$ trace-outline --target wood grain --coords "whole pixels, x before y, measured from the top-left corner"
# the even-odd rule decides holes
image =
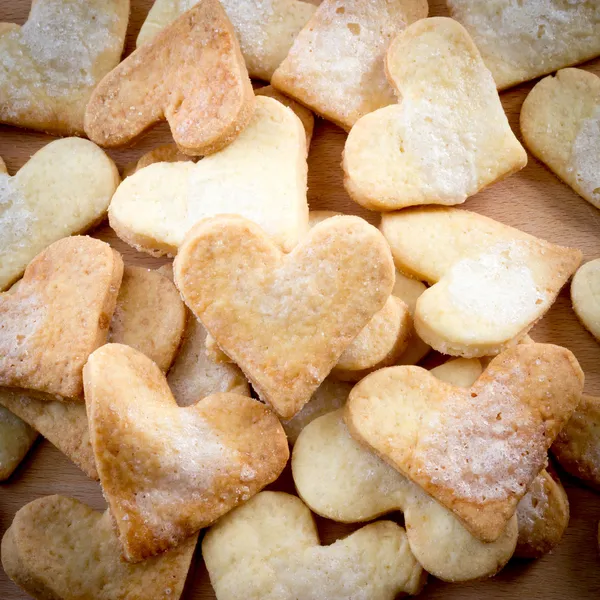
[[[553,553],[538,561],[513,561],[493,580],[460,585],[444,584],[431,578],[421,597],[425,599],[475,600],[480,598],[518,600],[525,598],[564,599],[600,598],[600,573],[596,535],[600,512],[600,497],[563,474],[571,506],[571,522],[563,541]],[[497,184],[467,201],[466,207],[554,242],[579,247],[587,260],[600,256],[600,213],[561,182],[540,163],[530,156],[528,166],[518,174]],[[35,446],[10,480],[0,486],[0,535],[10,524],[14,514],[22,505],[42,495],[58,493],[75,497],[98,509],[106,507],[99,485],[91,481],[48,442],[42,441]],[[309,157],[309,201],[312,209],[328,209],[362,215],[376,224],[378,216],[362,209],[351,201],[343,189],[340,163],[345,133],[327,122],[318,121]],[[600,347],[578,322],[571,309],[567,289],[532,334],[535,340],[552,342],[566,346],[576,354],[586,374],[586,392],[600,395]],[[50,141],[49,136],[12,128],[0,126],[0,153],[12,174],[21,167],[34,152]],[[150,132],[132,148],[109,152],[121,169],[159,143],[171,141],[168,127],[161,125]],[[191,571],[183,596],[184,600],[215,598],[198,551],[194,567]],[[118,239],[106,224],[94,233],[122,252],[127,263],[156,267],[165,261],[138,253]],[[525,84],[502,94],[502,100],[512,126],[519,136],[518,117],[523,100],[533,84]],[[131,52],[138,31],[151,4],[151,0],[132,0],[132,12],[129,26],[126,52]],[[0,5],[0,21],[23,23],[28,15],[28,0],[1,0]],[[356,528],[317,519],[324,544],[328,543]],[[0,600],[20,600],[28,597],[0,571]],[[294,491],[290,475],[287,471],[274,488]],[[431,15],[448,14],[442,0],[431,2]],[[600,59],[583,66],[600,75]]]

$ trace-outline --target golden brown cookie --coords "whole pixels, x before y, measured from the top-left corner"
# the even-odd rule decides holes
[[[37,438],[38,433],[25,422],[4,407],[0,405],[0,482],[8,479],[23,459]],[[0,389],[0,401],[3,392]]]
[[[127,165],[123,171],[123,178],[129,177],[138,171],[148,166],[157,162],[192,162],[196,160],[195,158],[182,153],[174,143],[170,143],[161,145],[147,152],[140,157],[138,161]]]
[[[85,112],[85,131],[89,138],[102,146],[109,147],[123,146],[133,141],[151,126],[164,119],[169,123],[174,140],[182,152],[194,156],[214,153],[233,141],[251,120],[254,104],[254,94],[233,28],[218,0],[203,0],[162,31],[149,43],[139,48],[102,79],[92,95]]]

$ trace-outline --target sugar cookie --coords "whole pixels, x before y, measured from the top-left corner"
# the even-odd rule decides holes
[[[297,497],[280,492],[262,492],[244,506],[228,514],[208,531],[202,542],[202,552],[217,598],[243,598],[247,600],[316,600],[324,598],[331,600],[346,600],[350,598],[376,600],[393,600],[400,594],[418,594],[426,580],[426,574],[411,553],[404,530],[390,520],[373,523],[328,546],[321,546],[315,523],[309,510]]]
[[[600,259],[596,259],[582,265],[577,271],[573,277],[571,284],[571,297],[574,311],[581,322],[596,339],[600,341]]]
[[[129,0],[33,0],[29,17],[22,27],[15,24],[0,23],[0,122],[62,135],[83,135],[85,108],[93,90],[104,75],[119,63],[123,49],[129,13]]]
[[[448,354],[470,357],[493,355],[518,342],[549,309],[562,287],[580,264],[581,251],[552,244],[476,213],[454,208],[426,207],[406,210],[382,216],[381,230],[391,247],[397,268],[406,274],[433,284],[418,300],[414,318],[417,334],[436,350]],[[431,252],[432,247],[443,248],[443,252]]]
[[[413,205],[429,204],[458,205],[485,187],[523,168],[527,162],[527,154],[510,128],[490,73],[485,66],[475,45],[463,27],[451,19],[438,17],[421,20],[411,25],[394,39],[386,53],[386,67],[389,79],[401,99],[400,103],[367,114],[355,124],[346,141],[343,157],[344,184],[351,197],[360,204],[372,210],[389,211]]]
[[[389,248],[378,231],[362,219],[352,216],[333,217],[314,227],[290,254],[285,255],[257,225],[239,216],[221,216],[198,223],[189,233],[174,262],[175,282],[186,304],[203,323],[221,348],[243,371],[262,400],[269,403],[282,418],[289,419],[301,409],[334,366],[345,349],[385,303],[392,290],[394,270]]]
[[[22,420],[18,417],[2,406],[0,406],[0,482],[8,479],[23,459],[37,438],[38,433]],[[0,396],[3,392],[0,389]]]
[[[103,78],[92,94],[85,113],[85,132],[90,139],[105,147],[123,146],[132,142],[149,128],[165,118],[169,124],[173,138],[181,151],[192,156],[211,154],[231,143],[249,123],[254,107],[254,94],[233,28],[218,0],[201,0],[190,10],[178,18],[147,44],[139,48]]]

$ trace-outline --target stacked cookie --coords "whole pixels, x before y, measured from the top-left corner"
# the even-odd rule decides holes
[[[568,498],[547,456],[551,451],[564,469],[593,487],[600,487],[598,399],[583,394],[584,374],[572,351],[558,345],[535,343],[528,334],[550,309],[573,274],[572,303],[581,322],[597,337],[600,310],[595,299],[595,261],[581,266],[581,250],[550,242],[456,205],[525,167],[528,155],[510,127],[496,91],[600,54],[600,12],[587,4],[552,9],[541,26],[535,9],[507,0],[491,12],[478,1],[449,2],[453,18],[431,17],[423,0],[324,0],[318,8],[298,0],[198,2],[156,0],[138,37],[136,50],[120,63],[127,21],[128,1],[36,0],[26,25],[0,27],[0,122],[54,133],[87,135],[50,142],[13,176],[0,172],[0,330],[0,472],[8,478],[40,432],[90,478],[99,482],[108,507],[101,515],[72,497],[45,496],[20,508],[2,541],[2,564],[8,576],[34,598],[180,598],[199,535],[203,529],[202,553],[217,599],[389,599],[422,591],[428,574],[452,583],[494,576],[514,555],[536,559],[557,546],[569,522]],[[577,69],[565,69],[535,85],[521,112],[522,138],[535,155],[593,205],[599,188],[600,98],[596,75]],[[379,229],[360,217],[331,211],[308,211],[309,151],[315,125],[313,112],[349,131],[341,158],[345,191],[358,205],[381,213]],[[173,141],[152,150],[126,169],[123,180],[105,150],[131,144],[159,121],[167,121]],[[140,253],[175,259],[153,270],[130,265],[110,244],[82,234],[107,217],[117,237]],[[369,523],[331,545],[322,547],[311,512],[336,522]],[[290,460],[296,494],[263,489],[277,481]],[[539,46],[536,56],[515,52],[514,40]],[[379,517],[401,510],[405,527]],[[250,77],[271,81],[255,94]]]

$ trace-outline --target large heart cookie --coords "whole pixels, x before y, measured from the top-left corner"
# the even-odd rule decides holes
[[[298,498],[281,492],[262,492],[245,505],[223,518],[207,532],[202,543],[202,552],[212,584],[218,598],[243,598],[247,600],[321,600],[346,600],[350,599],[393,600],[401,594],[417,594],[425,584],[426,574],[411,553],[404,530],[391,521],[383,521],[367,525],[346,538],[321,547],[315,523],[309,510]]]
[[[4,165],[0,165],[0,290],[4,290],[23,273],[26,266],[36,255],[53,242],[70,235],[83,232],[104,219],[109,202],[119,183],[118,173],[112,160],[101,150],[91,142],[75,138],[56,140],[42,148],[12,178],[7,174]]]
[[[413,205],[432,204],[454,205],[464,202],[469,196],[524,167],[527,161],[526,153],[509,126],[491,75],[485,66],[474,43],[461,25],[448,18],[431,18],[418,21],[397,36],[387,51],[386,62],[388,77],[402,99],[402,103],[377,110],[361,118],[352,129],[345,144],[343,163],[345,187],[356,202],[372,210],[389,211]]]
[[[317,8],[313,4],[296,0],[222,0],[222,4],[235,30],[250,77],[269,81],[274,71],[283,60],[297,35]],[[137,39],[138,47],[150,41],[164,28],[184,12],[196,4],[198,0],[156,0],[153,5],[141,29]]]
[[[554,76],[548,77],[539,82],[528,95],[521,110],[520,121],[524,141],[529,150],[581,196],[593,205],[600,209],[600,77],[592,73],[579,69],[563,69]],[[600,24],[598,34],[600,38]]]
[[[348,131],[360,117],[366,114],[396,101],[393,89],[386,80],[383,58],[391,40],[411,22],[427,16],[428,8],[426,0],[323,0],[310,20],[299,33],[285,58],[274,73],[271,81],[273,86]]]
[[[115,306],[123,271],[123,263],[119,254],[102,241],[82,236],[60,239],[38,255],[27,267],[23,279],[15,292],[0,294],[0,385],[26,388],[70,398],[83,397],[82,369],[89,355],[106,341],[109,325]]]
[[[286,464],[289,454],[285,434],[276,416],[264,405],[252,399],[234,394],[216,394],[185,408],[178,407],[162,372],[150,359],[132,348],[117,344],[106,344],[91,355],[84,370],[86,402],[92,445],[103,490],[115,519],[126,559],[135,562],[170,548],[205,527],[276,479]]]
[[[300,410],[337,362],[341,354],[387,300],[393,287],[394,269],[388,246],[377,230],[360,218],[348,216],[331,218],[313,228],[290,254],[285,255],[257,225],[238,216],[221,216],[201,222],[189,233],[174,263],[175,281],[186,303],[202,322],[221,348],[244,372],[261,398],[272,406],[282,418],[290,418]]]
[[[581,262],[580,250],[555,245],[476,213],[454,208],[424,207],[383,215],[381,229],[391,248],[397,268],[407,274],[434,284],[418,298],[414,319],[416,330],[421,338],[435,349],[446,354],[474,357],[496,354],[519,341],[550,308],[561,289]],[[433,247],[444,251],[431,252]]]
[[[499,89],[503,89],[564,67],[583,62],[600,55],[600,6],[596,1],[560,0],[495,0],[491,2],[480,0],[447,0],[451,16],[462,24],[469,32],[480,51],[487,66],[492,73]]]
[[[22,27],[15,24],[0,23],[0,122],[65,135],[83,134],[85,108],[93,90],[103,76],[118,64],[122,54],[129,13],[129,0],[33,0],[28,20]]]
[[[57,495],[40,498],[26,505],[19,510],[2,540],[2,564],[7,575],[33,597],[43,600],[135,600],[139,599],[166,600],[179,600],[197,541],[197,535],[186,539],[175,549],[139,564],[130,564],[121,559],[121,549],[110,512],[98,513],[77,500]]]
[[[131,142],[151,126],[164,119],[169,123],[174,140],[182,152],[192,155],[206,155],[221,149],[235,139],[250,121],[254,106],[254,94],[233,28],[218,0],[202,0],[194,7],[157,35],[153,41],[139,48],[102,79],[92,95],[85,112],[85,131],[90,139],[105,147],[121,146]]]
[[[261,97],[256,99],[256,110],[249,125],[235,141],[223,150],[194,164],[187,162],[153,164],[129,177],[120,185],[111,202],[109,210],[110,224],[121,238],[138,249],[155,254],[174,254],[193,225],[204,218],[226,213],[239,214],[258,223],[285,251],[290,251],[307,230],[308,210],[306,196],[307,174],[305,133],[299,120],[291,111],[273,99]]]
[[[430,495],[453,512],[473,535],[486,542],[498,539],[527,489],[546,462],[548,449],[579,403],[583,385],[583,374],[572,352],[557,346],[538,344],[523,344],[508,350],[494,359],[480,378],[468,389],[441,382],[425,370],[415,367],[391,367],[369,375],[353,388],[346,406],[345,420],[353,436],[367,444],[385,461],[419,485]]]

